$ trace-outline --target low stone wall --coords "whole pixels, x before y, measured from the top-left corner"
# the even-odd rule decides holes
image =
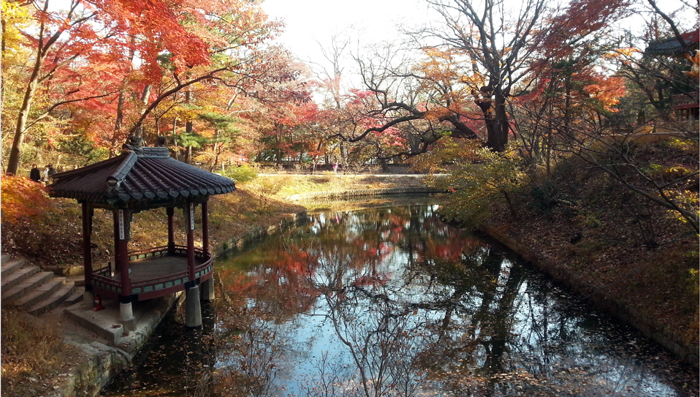
[[[114,347],[97,341],[85,342],[85,336],[78,336],[77,340],[74,335],[69,333],[66,337],[66,343],[73,345],[83,352],[85,359],[77,364],[70,373],[65,374],[65,378],[57,389],[52,392],[48,397],[72,397],[97,396],[101,390],[113,377],[129,368],[133,358],[144,346],[153,332],[168,312],[183,296],[184,296],[181,292],[167,297],[163,297],[149,302],[148,308],[144,312],[137,320],[137,330],[129,333],[128,337],[121,337]],[[80,325],[87,328],[89,333],[99,336],[100,332],[96,325]],[[72,315],[74,321],[80,323],[79,319]]]
[[[479,229],[492,237],[515,252],[534,266],[552,277],[556,282],[581,295],[597,308],[621,320],[637,329],[645,335],[660,344],[686,362],[698,368],[698,346],[690,346],[683,342],[682,334],[671,329],[667,329],[664,325],[642,315],[599,288],[574,278],[570,273],[558,266],[556,262],[539,253],[534,252],[508,237],[504,228],[499,228],[492,225],[482,224]]]
[[[89,344],[77,344],[75,345],[85,352],[87,359],[76,368],[71,374],[67,376],[64,385],[47,396],[52,397],[93,396],[97,396],[101,390],[114,376],[128,368],[131,363],[132,357],[122,350],[95,341]]]
[[[334,192],[319,192],[298,194],[288,197],[287,200],[294,201],[321,200],[341,199],[345,198],[360,197],[364,196],[368,197],[386,195],[426,194],[437,193],[443,193],[443,190],[427,187],[412,187],[410,188],[398,188],[376,189],[362,189],[350,191]]]

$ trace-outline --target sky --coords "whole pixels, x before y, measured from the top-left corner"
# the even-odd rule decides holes
[[[394,41],[400,38],[399,25],[419,25],[428,21],[431,15],[437,19],[425,0],[347,0],[343,1],[321,0],[263,0],[262,7],[271,18],[284,20],[286,24],[285,31],[278,40],[301,60],[319,62],[323,59],[321,53],[319,44],[328,47],[330,43],[330,35],[345,30],[353,37],[359,35],[362,45],[386,41]],[[680,0],[666,0],[658,3],[667,13],[680,7]],[[641,25],[639,20],[631,19],[623,22],[625,26]],[[646,0],[637,0],[641,4],[645,4]]]
[[[322,56],[319,43],[327,48],[330,44],[331,35],[345,31],[353,37],[359,36],[362,44],[369,44],[384,41],[393,41],[401,37],[398,28],[399,24],[410,25],[420,23],[426,20],[428,5],[424,0],[352,0],[340,1],[318,0],[265,0],[261,6],[272,19],[283,19],[286,24],[285,31],[278,40],[302,61],[320,62]]]

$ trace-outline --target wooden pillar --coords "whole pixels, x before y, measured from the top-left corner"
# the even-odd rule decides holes
[[[201,327],[202,323],[200,296],[199,286],[195,277],[195,272],[194,237],[194,203],[188,201],[185,205],[185,214],[187,234],[187,256],[189,280],[186,285],[186,302],[185,325],[190,328]]]
[[[116,243],[115,250],[117,252],[116,263],[118,266],[120,274],[121,286],[122,291],[120,295],[123,297],[131,296],[131,287],[129,271],[128,256],[129,224],[129,211],[126,209],[116,209],[114,212],[114,217],[116,233],[115,238]]]
[[[202,228],[203,250],[206,256],[209,252],[209,245],[208,222],[208,202],[206,201],[202,203]],[[214,281],[214,276],[212,275],[209,279],[201,283],[201,297],[204,302],[209,302],[215,300]]]
[[[202,228],[203,250],[205,254],[209,252],[209,244],[208,221],[208,202],[206,201],[201,204],[202,218]]]
[[[115,209],[114,212],[115,232],[116,230],[115,238],[116,263],[119,269],[121,286],[120,301],[120,319],[123,323],[126,331],[130,331],[134,329],[135,324],[132,307],[131,297],[132,293],[128,259],[128,246],[130,223],[129,209]]]
[[[113,211],[113,226],[114,248],[114,266],[113,270],[114,274],[120,271],[120,245],[119,234],[120,232],[119,227],[118,212],[115,208]]]
[[[187,242],[187,254],[188,272],[190,281],[195,281],[195,252],[194,243],[194,203],[188,201],[185,205],[186,218]]]
[[[174,207],[166,207],[166,211],[168,218],[168,254],[173,256],[175,250],[174,235],[174,224],[173,220],[174,212]]]
[[[92,286],[92,262],[91,239],[93,208],[86,202],[82,202],[82,221],[84,268],[84,278],[85,282],[83,300],[84,304],[86,308],[91,308],[94,303],[94,296]]]

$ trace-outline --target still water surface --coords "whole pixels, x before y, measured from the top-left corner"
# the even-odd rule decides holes
[[[325,212],[310,215],[307,223],[279,237],[272,237],[241,254],[216,260],[217,304],[205,307],[204,330],[185,330],[177,313],[171,314],[140,359],[142,366],[118,378],[102,396],[193,396],[197,395],[256,396],[687,396],[697,395],[697,372],[676,362],[669,354],[631,330],[599,314],[540,275],[509,252],[487,240],[464,233],[440,221],[434,204],[421,204],[353,211]]]

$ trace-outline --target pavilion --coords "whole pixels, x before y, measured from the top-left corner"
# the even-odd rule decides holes
[[[54,183],[49,186],[51,196],[76,199],[82,205],[83,245],[85,288],[84,302],[91,306],[95,297],[119,299],[120,305],[120,319],[127,330],[132,329],[134,320],[132,303],[186,291],[186,327],[198,327],[202,325],[200,297],[206,301],[214,299],[213,270],[213,257],[209,250],[207,203],[210,195],[228,193],[236,190],[234,181],[171,158],[167,147],[145,147],[125,145],[123,153],[119,156],[78,169],[53,175]],[[129,251],[130,225],[134,213],[165,208],[167,214],[168,242],[165,246]],[[92,221],[95,208],[112,212],[114,225],[114,265],[94,266],[92,262],[91,247]],[[187,238],[186,245],[175,245],[173,216],[176,208],[183,210]],[[195,210],[198,205],[201,209],[202,248],[195,248],[194,234],[195,222]]]
[[[644,52],[646,55],[675,57],[680,58],[685,57],[691,61],[694,54],[697,57],[698,46],[700,42],[700,30],[696,29],[681,34],[679,37],[674,36],[651,42]],[[693,91],[672,96],[672,110],[675,111],[678,119],[683,120],[697,121],[700,117],[700,104],[698,98],[698,90]],[[695,76],[697,79],[697,58],[695,58]],[[692,130],[697,131],[697,122]]]

